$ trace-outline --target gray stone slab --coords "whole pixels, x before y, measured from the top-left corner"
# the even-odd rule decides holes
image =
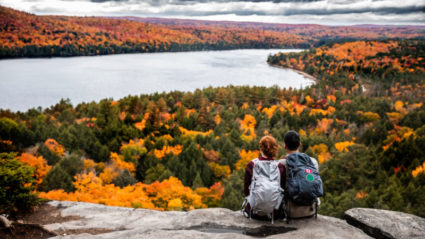
[[[340,219],[319,215],[317,219],[293,220],[289,225],[284,222],[276,221],[273,225],[267,221],[259,221],[247,219],[239,212],[221,208],[200,209],[184,212],[168,211],[164,212],[151,210],[119,207],[113,207],[90,203],[57,201],[50,201],[49,205],[61,208],[61,216],[80,216],[80,219],[46,225],[47,229],[54,231],[88,229],[96,228],[113,230],[113,231],[95,235],[85,234],[62,235],[55,238],[76,238],[80,239],[91,238],[100,238],[104,239],[115,238],[141,238],[156,239],[183,238],[187,239],[196,238],[218,238],[222,239],[229,238],[253,238],[243,233],[253,229],[266,230],[297,229],[281,234],[272,235],[266,238],[371,238],[359,229],[352,226]],[[198,228],[207,228],[202,231]]]
[[[345,217],[348,223],[360,228],[368,234],[376,238],[384,238],[411,239],[418,238],[425,239],[425,219],[417,216],[401,212],[385,210],[364,208],[354,208],[345,212]]]

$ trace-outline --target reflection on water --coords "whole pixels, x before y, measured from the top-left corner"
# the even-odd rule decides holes
[[[192,91],[198,88],[232,85],[269,86],[277,85],[281,87],[288,87],[297,88],[309,86],[312,82],[294,71],[280,69],[269,66],[266,62],[268,55],[284,51],[300,51],[298,50],[284,50],[273,49],[269,50],[243,50],[167,53],[130,54],[86,57],[0,60],[0,109],[25,110],[37,106],[47,107],[56,103],[62,98],[69,98],[73,104],[108,98],[118,99],[130,95],[177,90],[184,91]]]

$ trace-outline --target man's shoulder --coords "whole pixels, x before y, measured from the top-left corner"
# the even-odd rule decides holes
[[[304,155],[310,158],[310,159],[316,168],[318,169],[319,167],[318,161],[313,157],[310,156],[304,153],[298,153]],[[286,157],[287,158],[292,154],[288,154],[290,155],[287,155],[280,159],[279,162],[280,163],[285,166],[287,165]]]

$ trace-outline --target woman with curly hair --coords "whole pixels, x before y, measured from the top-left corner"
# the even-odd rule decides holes
[[[244,193],[247,198],[247,203],[244,212],[245,216],[252,218],[259,219],[271,219],[269,215],[264,213],[260,210],[252,210],[250,203],[250,197],[249,197],[252,192],[252,183],[255,169],[257,163],[257,167],[262,167],[265,161],[274,161],[267,165],[273,165],[271,166],[265,167],[269,170],[273,170],[272,167],[275,167],[274,170],[278,169],[278,176],[273,179],[278,180],[277,185],[278,195],[280,192],[285,185],[286,174],[285,173],[285,169],[283,165],[277,161],[275,161],[275,157],[277,157],[279,147],[274,137],[270,136],[265,136],[261,138],[259,143],[260,153],[259,157],[249,162],[247,166],[245,171],[244,186]],[[282,216],[281,210],[274,210],[273,215],[273,219],[277,218]],[[264,171],[264,170],[258,168],[257,172]],[[279,194],[277,197],[281,197]]]

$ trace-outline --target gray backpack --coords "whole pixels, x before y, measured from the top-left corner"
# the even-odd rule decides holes
[[[273,212],[279,208],[282,202],[284,190],[280,186],[281,177],[278,165],[279,162],[274,160],[259,160],[258,158],[253,160],[254,164],[252,180],[250,188],[250,193],[246,200],[250,205],[252,213],[260,215],[264,215],[271,216],[272,222],[274,217]]]

